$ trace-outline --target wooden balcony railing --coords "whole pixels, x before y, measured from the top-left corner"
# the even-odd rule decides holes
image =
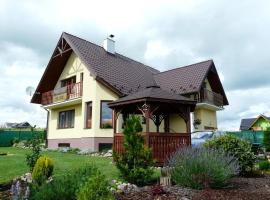
[[[200,95],[198,101],[198,102],[203,103],[207,103],[215,105],[221,107],[224,105],[223,102],[223,96],[220,94],[214,92],[207,89],[202,89],[200,93]]]
[[[82,91],[83,87],[82,82],[81,82],[73,84],[69,85],[68,85],[64,87],[53,90],[46,92],[42,93],[42,97],[41,102],[42,105],[46,105],[54,103],[62,102],[68,100],[80,97],[82,96]]]
[[[178,149],[183,146],[186,146],[191,144],[191,139],[190,134],[186,133],[155,133],[151,132],[150,134],[149,132],[149,143],[150,144],[146,145],[152,149],[152,153],[153,159],[154,159],[157,166],[162,166],[171,155]],[[124,149],[123,145],[124,137],[122,133],[116,133],[114,136],[113,151],[119,154],[120,154],[124,153]],[[144,132],[144,137],[146,137],[146,135]]]

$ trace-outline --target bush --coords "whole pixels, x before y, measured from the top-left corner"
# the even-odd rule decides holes
[[[78,192],[77,195],[77,200],[112,200],[114,199],[109,189],[109,184],[106,180],[104,175],[102,175],[98,172],[95,176],[92,176],[88,178],[84,184],[80,187]]]
[[[268,160],[262,160],[264,161],[260,161],[258,164],[260,170],[266,170],[270,169],[270,164]]]
[[[247,173],[252,171],[256,160],[256,158],[254,154],[251,149],[251,144],[247,141],[241,139],[231,135],[225,135],[223,136],[217,137],[207,141],[204,145],[206,147],[211,148],[218,149],[222,150],[238,159],[240,166],[240,174],[243,175],[247,174]]]
[[[202,147],[198,148],[185,147],[178,150],[169,160],[168,165],[171,169],[171,176],[173,181],[177,184],[182,186],[189,187],[197,189],[208,188],[219,188],[227,185],[231,177],[239,173],[239,164],[237,160],[223,151],[206,148]]]
[[[76,194],[79,190],[79,189],[89,178],[90,177],[94,177],[98,172],[97,168],[93,166],[85,166],[85,167],[75,170],[68,172],[61,176],[55,177],[54,176],[52,181],[48,183],[44,183],[40,186],[36,185],[32,185],[30,199],[37,200],[35,199],[44,200],[55,200],[53,199],[62,200],[76,200]]]
[[[32,173],[32,177],[34,182],[40,185],[41,184],[51,176],[54,168],[53,163],[51,159],[45,156],[40,156],[35,165]]]
[[[265,149],[265,151],[269,152],[270,150],[270,129],[267,129],[267,131],[264,131],[263,134],[263,145]]]
[[[12,141],[12,145],[15,144],[19,143],[20,141],[20,139],[16,137],[16,139],[15,137]]]
[[[124,146],[125,152],[121,155],[114,153],[114,158],[116,165],[120,172],[122,176],[126,181],[139,185],[147,184],[153,174],[153,170],[151,167],[154,163],[152,159],[152,154],[151,149],[144,147],[144,139],[140,132],[142,131],[142,127],[140,123],[140,118],[136,116],[131,116],[131,118],[127,119],[124,128]]]
[[[41,143],[40,139],[36,138],[32,138],[34,139],[29,140],[29,144],[28,144],[31,150],[31,153],[26,155],[26,162],[30,170],[30,172],[32,172],[35,165],[39,157],[40,157],[41,147],[40,143]]]

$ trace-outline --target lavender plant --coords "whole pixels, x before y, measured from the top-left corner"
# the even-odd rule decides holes
[[[231,177],[239,173],[239,164],[237,160],[233,157],[224,152],[224,151],[206,148],[202,147],[198,148],[185,147],[178,150],[168,161],[168,165],[171,169],[171,175],[172,179],[176,184],[184,186],[198,189],[207,188],[219,188],[223,187],[227,185]]]

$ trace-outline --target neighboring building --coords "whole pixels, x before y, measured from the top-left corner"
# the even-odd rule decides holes
[[[240,126],[240,130],[245,131],[243,130],[248,130],[263,131],[270,127],[270,117],[266,117],[266,116],[262,114],[255,118],[250,118],[242,119],[241,122]]]
[[[14,123],[6,122],[5,124],[4,122],[3,128],[8,128],[6,129],[15,128],[31,128],[31,126],[28,122]]]
[[[228,105],[228,101],[221,83],[213,61],[209,60],[191,65],[162,72],[136,61],[115,52],[115,43],[112,37],[105,39],[103,47],[97,45],[67,33],[63,33],[55,49],[33,97],[30,102],[40,104],[48,111],[48,148],[56,148],[60,146],[67,146],[92,149],[97,150],[105,146],[109,146],[113,143],[112,115],[112,111],[107,104],[126,96],[143,91],[150,86],[155,88],[159,87],[161,89],[153,89],[137,95],[155,95],[155,98],[162,98],[166,95],[175,98],[179,97],[183,101],[196,103],[196,108],[192,110],[191,119],[187,121],[193,126],[193,121],[197,122],[196,126],[197,130],[217,129],[217,120],[216,111],[222,110],[224,105]],[[166,130],[172,133],[177,132],[187,132],[186,128],[185,121],[177,115],[170,117],[170,128]],[[121,131],[124,116],[117,118],[117,130]],[[161,119],[160,130],[165,130],[164,120]],[[156,130],[154,124],[151,120],[150,125],[150,131]],[[163,97],[157,97],[162,93]]]

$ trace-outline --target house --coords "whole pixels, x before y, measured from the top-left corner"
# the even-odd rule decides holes
[[[18,124],[18,123],[5,122],[3,125],[3,128],[10,129],[8,128],[12,128]]]
[[[4,123],[3,127],[6,128],[10,129],[11,128],[31,128],[31,126],[28,122],[14,123],[13,123],[8,122]]]
[[[256,118],[249,118],[243,119],[241,120],[240,129],[242,131],[248,130],[263,131],[267,130],[267,128],[270,128],[270,117],[266,117],[265,115],[261,114]]]
[[[189,143],[191,129],[196,125],[197,130],[218,129],[216,112],[224,109],[224,106],[228,105],[228,101],[213,61],[209,60],[191,65],[177,68],[163,72],[122,55],[115,51],[115,42],[112,35],[104,40],[103,46],[97,45],[80,38],[64,32],[61,36],[51,57],[47,67],[30,102],[43,105],[41,106],[48,111],[47,143],[49,148],[54,148],[66,146],[96,150],[112,146],[114,134],[122,132],[123,122],[129,114],[137,114],[142,116],[143,131],[157,133],[164,132],[176,135],[179,133],[188,134],[186,139],[177,138],[182,142]]]

